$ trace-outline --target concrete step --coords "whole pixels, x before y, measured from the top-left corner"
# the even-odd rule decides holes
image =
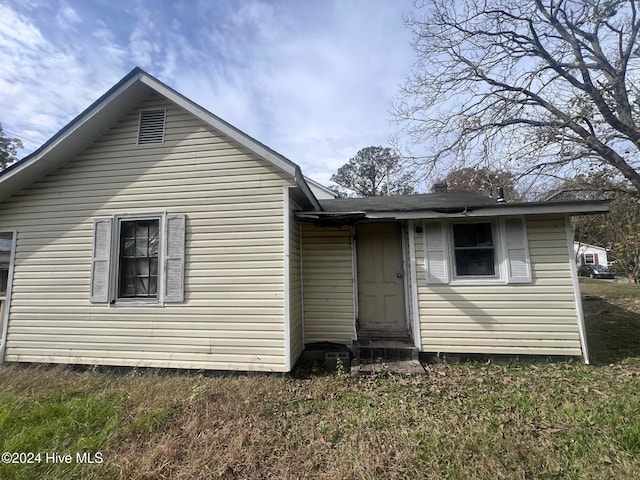
[[[389,340],[382,341],[378,340],[361,340],[354,342],[353,346],[354,360],[356,364],[368,362],[383,361],[391,361],[418,360],[419,356],[419,351],[414,345],[406,342]]]

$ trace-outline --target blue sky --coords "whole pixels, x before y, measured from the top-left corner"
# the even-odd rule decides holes
[[[386,146],[395,129],[389,120],[388,107],[409,73],[414,60],[410,32],[404,27],[403,17],[411,8],[412,0],[241,1],[207,0],[178,1],[122,0],[0,0],[0,120],[6,132],[24,140],[24,155],[34,150],[137,65],[204,107],[300,165],[305,174],[326,184],[331,174],[361,148],[374,145]]]

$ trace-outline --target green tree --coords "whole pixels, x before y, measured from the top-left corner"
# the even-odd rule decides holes
[[[6,135],[0,123],[0,170],[4,170],[9,164],[17,160],[17,150],[23,147],[22,142],[17,138],[13,138]]]
[[[391,149],[378,146],[361,149],[344,165],[338,169],[336,173],[331,176],[330,180],[339,186],[338,193],[342,196],[355,196],[360,197],[407,194],[413,193],[412,178],[410,174],[404,171],[400,159]]]
[[[640,47],[639,41],[640,19],[638,0],[428,0],[421,0],[407,19],[407,25],[414,33],[413,45],[417,54],[415,67],[394,107],[395,115],[412,137],[412,143],[430,146],[422,162],[428,169],[444,161],[480,164],[487,161],[520,175],[544,175],[565,176],[588,172],[588,168],[605,166],[621,174],[636,192],[640,192]]]
[[[483,193],[489,196],[497,196],[497,187],[503,187],[506,200],[522,200],[523,196],[518,191],[516,187],[517,181],[517,177],[510,172],[490,169],[486,167],[463,167],[457,169],[451,170],[447,175],[436,180],[433,184],[446,183],[448,191],[474,191]]]

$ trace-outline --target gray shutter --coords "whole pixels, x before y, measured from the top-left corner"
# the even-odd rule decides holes
[[[185,253],[185,229],[186,219],[185,215],[168,214],[166,218],[165,261],[165,291],[164,302],[184,302],[184,275]]]
[[[93,244],[92,265],[91,269],[90,300],[91,303],[109,303],[109,277],[110,267],[112,219],[94,219]]]
[[[506,243],[508,278],[509,283],[529,283],[532,281],[525,224],[523,218],[508,218],[503,221]]]
[[[442,224],[439,220],[435,222],[427,222],[424,224],[425,256],[426,278],[427,283],[448,283],[448,273],[447,250]]]

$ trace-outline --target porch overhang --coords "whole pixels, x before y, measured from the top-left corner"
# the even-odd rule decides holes
[[[346,225],[365,220],[425,220],[432,219],[455,218],[493,217],[528,215],[550,215],[554,214],[575,215],[601,214],[609,211],[610,200],[588,200],[584,201],[530,202],[514,203],[498,203],[473,206],[459,206],[432,208],[357,210],[349,211],[335,210],[331,211],[297,212],[296,216],[299,220],[331,225]]]

